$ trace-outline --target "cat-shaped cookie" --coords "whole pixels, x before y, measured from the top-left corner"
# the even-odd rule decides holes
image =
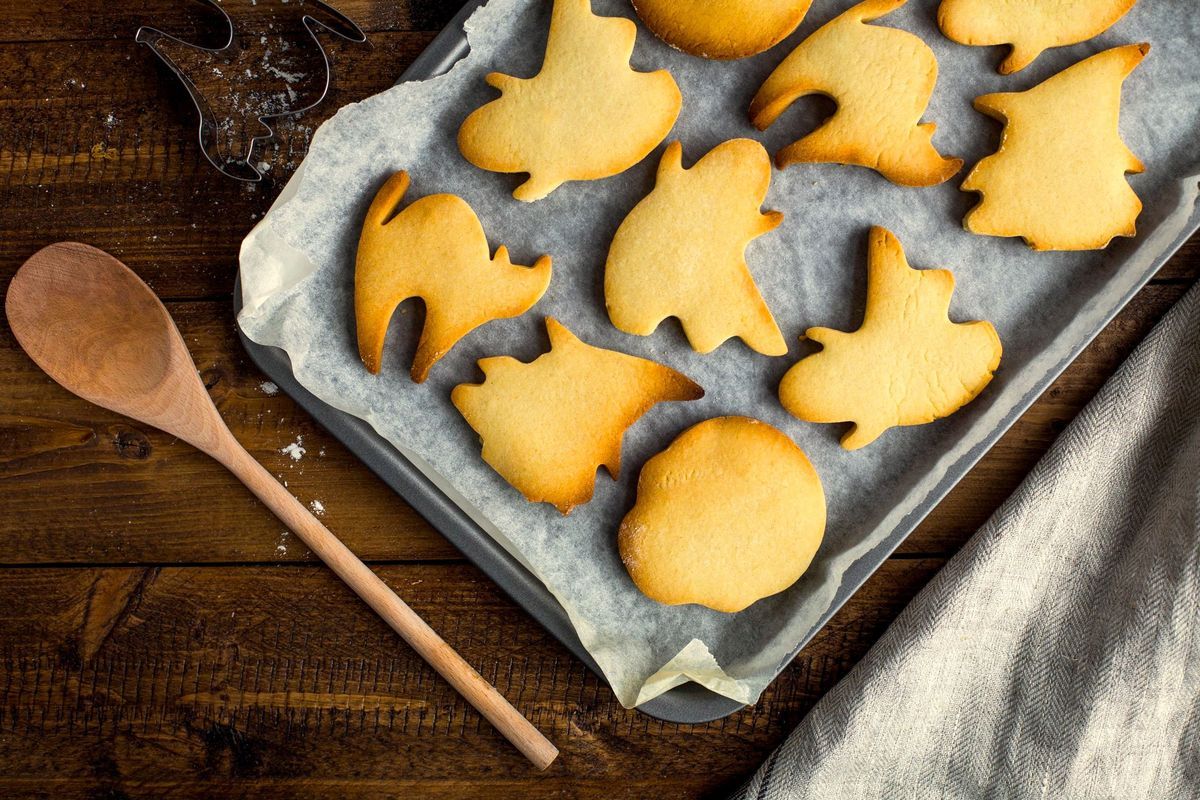
[[[491,257],[483,228],[467,202],[452,194],[436,194],[423,197],[396,213],[410,182],[406,171],[395,173],[376,194],[365,217],[357,253],[355,271],[355,314],[360,357],[371,373],[380,372],[385,337],[390,320],[399,304],[410,297],[421,297],[425,304],[424,324],[411,369],[412,380],[423,383],[431,367],[462,337],[487,321],[521,315],[544,294],[551,277],[551,257],[542,255],[531,268],[513,265],[503,245]]]

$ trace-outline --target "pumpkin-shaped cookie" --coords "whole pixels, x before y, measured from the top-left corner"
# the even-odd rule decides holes
[[[619,526],[618,543],[621,558],[636,586],[650,598],[666,604],[696,603],[723,612],[738,612],[758,600],[786,589],[807,570],[822,540],[826,522],[826,505],[819,477],[802,450],[786,434],[759,420],[734,416],[706,420],[686,430],[668,448],[648,461],[639,476],[637,502]]]

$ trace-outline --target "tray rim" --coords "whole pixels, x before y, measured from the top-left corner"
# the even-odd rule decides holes
[[[602,670],[581,643],[564,609],[547,588],[427,477],[367,423],[319,400],[296,381],[286,351],[250,340],[237,323],[237,336],[254,364],[401,497],[468,559],[607,684]],[[772,682],[922,521],[1099,334],[1200,227],[1200,203],[1196,204],[1180,233],[1104,314],[1093,328],[1077,341],[975,446],[950,466],[924,499],[904,517],[885,538],[850,565],[828,609],[778,667]],[[637,712],[671,723],[700,724],[723,718],[747,706],[689,680],[636,707]],[[400,76],[396,83],[425,80],[443,74],[470,51],[463,23],[488,0],[469,0]],[[234,284],[234,312],[236,321],[242,306],[240,268]]]

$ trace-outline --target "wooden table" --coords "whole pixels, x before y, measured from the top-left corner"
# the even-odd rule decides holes
[[[1195,239],[1137,297],[769,688],[755,707],[700,727],[666,724],[619,707],[607,687],[502,594],[353,457],[253,369],[236,339],[230,298],[241,238],[266,210],[282,182],[253,187],[223,179],[199,156],[193,108],[151,54],[131,38],[140,23],[218,45],[216,16],[199,2],[65,0],[56,11],[22,0],[0,2],[0,274],[5,282],[36,248],[63,238],[89,242],[117,255],[143,276],[167,303],[221,412],[241,441],[302,500],[324,510],[324,520],[563,749],[549,773],[537,774],[219,467],[176,440],[90,406],[51,383],[19,350],[5,325],[0,335],[0,794],[6,797],[448,797],[718,797],[736,787],[827,690],[855,664],[901,609],[1000,503],[1115,367],[1200,273],[1200,245]],[[455,12],[456,0],[342,0],[338,5],[367,28],[370,45],[330,42],[337,88],[325,106],[280,126],[278,145],[264,155],[275,178],[286,177],[302,157],[314,126],[340,105],[385,89]],[[293,442],[306,450],[299,461],[281,451]]]

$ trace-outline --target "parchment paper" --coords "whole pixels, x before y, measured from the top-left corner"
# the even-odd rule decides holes
[[[1085,56],[1117,44],[1149,40],[1153,50],[1124,86],[1121,131],[1148,171],[1129,180],[1145,203],[1136,240],[1120,240],[1104,252],[1037,255],[1018,241],[974,236],[961,229],[961,219],[978,197],[956,189],[966,171],[940,187],[902,188],[863,168],[808,164],[775,172],[765,207],[784,211],[783,226],[750,244],[748,263],[792,350],[786,357],[767,358],[732,340],[707,356],[691,351],[673,319],[648,338],[622,334],[608,323],[603,302],[603,265],[613,232],[628,210],[650,189],[662,147],[634,168],[608,180],[567,184],[537,204],[518,203],[509,194],[524,177],[486,173],[468,164],[457,151],[455,133],[467,113],[497,95],[481,78],[492,69],[529,77],[540,67],[551,5],[544,0],[491,0],[466,26],[473,52],[443,77],[397,87],[344,109],[318,130],[300,173],[242,247],[241,266],[245,306],[238,322],[254,341],[286,349],[299,382],[324,402],[365,419],[421,468],[554,592],[624,706],[639,704],[690,678],[736,701],[753,702],[829,608],[848,568],[890,535],[931,492],[946,470],[969,454],[1145,278],[1149,264],[1183,232],[1195,202],[1200,145],[1200,20],[1192,0],[1147,0],[1094,41],[1044,54],[1032,66],[1010,78],[995,73],[1003,49],[956,46],[935,30],[935,0],[916,0],[877,23],[916,32],[936,51],[942,76],[924,119],[938,123],[934,144],[945,154],[966,157],[968,168],[998,145],[1000,125],[971,110],[970,99],[985,92],[1023,90]],[[807,452],[822,477],[829,508],[828,532],[812,567],[795,586],[736,615],[656,604],[637,592],[618,560],[614,532],[632,504],[639,467],[689,425],[722,413],[755,416],[786,431]],[[867,228],[877,223],[897,233],[914,267],[952,269],[958,281],[951,317],[993,321],[1005,347],[996,379],[977,400],[950,418],[925,426],[891,430],[863,451],[845,452],[837,444],[844,425],[807,425],[787,415],[775,397],[780,376],[812,347],[799,339],[809,325],[853,330],[862,319]],[[708,392],[703,401],[659,405],[628,431],[624,443],[624,472],[616,483],[600,473],[594,499],[564,519],[549,505],[528,503],[481,460],[478,439],[448,401],[452,385],[481,380],[475,359],[505,353],[528,361],[547,349],[543,316],[555,315],[585,341],[662,361],[696,379]],[[405,303],[390,330],[382,375],[370,377],[357,358],[353,321],[353,263],[361,217],[382,180],[399,168],[414,179],[406,203],[428,193],[449,192],[463,196],[480,216],[492,247],[507,244],[516,263],[530,264],[542,252],[553,255],[553,279],[544,299],[520,319],[494,322],[469,335],[417,386],[407,376],[421,318],[419,303]],[[686,166],[723,140],[744,135],[763,141],[771,153],[813,127],[834,106],[823,99],[802,100],[762,135],[746,122],[746,107],[762,79],[807,34],[854,3],[850,0],[818,0],[797,33],[768,53],[738,62],[710,62],[669,49],[640,25],[634,67],[670,69],[684,93],[683,111],[668,140],[682,140]],[[633,16],[625,0],[592,0],[598,14]]]

